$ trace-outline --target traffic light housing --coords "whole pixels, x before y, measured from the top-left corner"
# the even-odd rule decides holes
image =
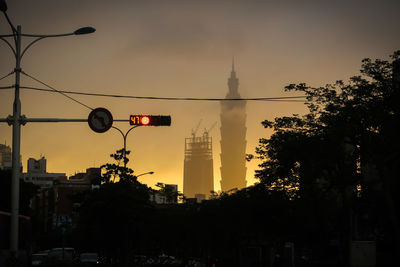
[[[130,115],[130,125],[145,126],[170,126],[171,124],[171,116],[157,115]]]

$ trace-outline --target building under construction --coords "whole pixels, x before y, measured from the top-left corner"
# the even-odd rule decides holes
[[[195,198],[200,199],[209,198],[210,192],[214,190],[213,168],[212,145],[212,139],[209,135],[206,129],[201,137],[196,137],[195,132],[192,133],[192,137],[188,138],[185,138],[185,148],[184,173],[183,194],[188,198]]]

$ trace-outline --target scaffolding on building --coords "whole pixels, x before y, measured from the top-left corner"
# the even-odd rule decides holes
[[[196,136],[196,132],[192,132],[192,136],[188,138],[185,138],[185,148],[184,171],[184,179],[183,192],[186,198],[194,198],[196,195],[203,194],[207,199],[214,187],[213,167],[212,144],[212,137],[210,137],[208,132],[206,129],[202,136]]]

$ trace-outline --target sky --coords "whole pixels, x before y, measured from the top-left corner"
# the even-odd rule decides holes
[[[284,92],[284,85],[303,82],[313,86],[321,86],[359,74],[361,60],[365,57],[386,59],[396,50],[400,49],[400,36],[398,28],[400,24],[400,1],[346,1],[342,0],[264,1],[248,0],[244,1],[212,0],[195,1],[145,0],[85,1],[21,0],[8,2],[8,14],[15,25],[22,25],[22,33],[39,34],[69,33],[80,27],[89,26],[96,28],[96,32],[88,35],[43,39],[28,49],[21,62],[23,71],[59,90],[142,96],[212,98],[224,98],[228,90],[227,84],[233,56],[241,96],[246,98],[296,96],[294,92]],[[218,122],[210,132],[213,139],[214,185],[216,191],[220,190],[220,104],[216,102],[203,102],[122,99],[98,97],[72,96],[91,108],[104,107],[111,111],[114,119],[129,119],[130,114],[172,115],[171,127],[140,127],[131,131],[127,138],[127,149],[132,151],[129,166],[138,174],[154,171],[154,175],[142,175],[140,181],[153,187],[157,182],[178,185],[178,190],[182,191],[183,178],[184,142],[201,120],[198,133]],[[64,172],[69,176],[111,161],[109,154],[123,147],[123,138],[115,128],[101,134],[91,131],[87,123],[29,123],[21,129],[21,152],[24,169],[28,158],[47,157],[47,172]],[[59,94],[21,89],[22,114],[30,118],[86,118],[91,110]],[[262,127],[261,122],[266,119],[306,113],[304,103],[262,102],[247,102],[247,153],[254,153],[259,138],[267,137],[272,133]],[[14,69],[15,61],[10,50],[4,42],[0,42],[0,78]],[[0,119],[12,114],[13,90],[0,90]],[[0,143],[12,144],[12,128],[5,123],[0,123]],[[247,185],[255,184],[254,172],[260,162],[254,161],[247,163]],[[22,77],[21,86],[45,87],[27,77]],[[9,34],[10,30],[5,18],[0,16],[0,34]],[[128,122],[116,122],[112,124],[125,132],[130,128]],[[15,80],[12,76],[0,81],[0,86],[13,85]],[[23,41],[26,46],[32,38],[24,37]]]

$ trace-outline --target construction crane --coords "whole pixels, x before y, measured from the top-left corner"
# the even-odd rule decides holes
[[[199,128],[202,121],[202,120],[201,118],[195,129],[193,130],[192,128],[192,137],[195,138],[195,136]]]
[[[208,129],[204,128],[204,135],[208,136],[209,132],[214,128],[217,123],[218,122],[214,122],[210,128]]]

